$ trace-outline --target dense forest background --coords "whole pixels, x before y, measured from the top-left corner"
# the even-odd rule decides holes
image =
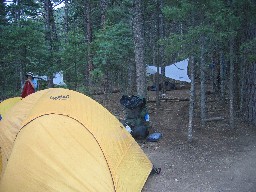
[[[4,99],[20,94],[26,71],[30,71],[38,75],[48,75],[48,82],[41,82],[41,89],[53,86],[53,74],[62,70],[67,88],[89,94],[96,90],[107,93],[117,89],[127,94],[136,94],[146,97],[146,64],[158,66],[164,66],[188,58],[190,62],[191,91],[190,104],[190,115],[192,124],[193,110],[195,98],[195,83],[199,81],[200,91],[200,102],[202,125],[206,119],[205,114],[206,93],[209,87],[222,100],[229,103],[230,111],[230,124],[234,127],[234,117],[239,116],[248,122],[256,125],[256,0],[174,0],[170,1],[160,0],[56,0],[0,0],[0,98]],[[163,76],[157,76],[157,85],[164,81]]]

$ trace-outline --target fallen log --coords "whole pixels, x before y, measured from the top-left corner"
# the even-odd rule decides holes
[[[160,101],[163,101],[168,102],[166,101],[174,102],[189,101],[189,98],[161,98]],[[149,100],[146,102],[151,103],[153,103],[157,101],[155,100]]]
[[[92,95],[101,95],[105,94],[118,93],[121,91],[119,90],[112,90],[114,91],[107,92],[101,91],[97,92],[93,92]]]
[[[208,118],[204,120],[206,122],[211,121],[215,121],[224,120],[226,118],[222,117],[211,117],[213,118]]]

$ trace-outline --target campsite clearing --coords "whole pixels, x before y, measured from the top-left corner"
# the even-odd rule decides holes
[[[170,91],[166,95],[170,100],[163,100],[159,109],[157,109],[154,102],[148,103],[151,125],[152,125],[151,132],[160,132],[164,135],[159,142],[153,142],[137,141],[149,158],[156,167],[162,167],[162,172],[158,175],[149,176],[142,192],[245,192],[255,192],[256,190],[256,129],[244,123],[237,120],[235,129],[233,131],[228,124],[228,111],[219,104],[217,100],[209,103],[208,108],[210,117],[222,116],[224,120],[206,122],[208,127],[200,128],[199,110],[197,105],[196,108],[195,125],[193,134],[194,140],[191,144],[187,142],[188,109],[188,101],[181,99],[188,98],[189,90],[176,90]],[[118,103],[121,96],[119,93],[109,94],[109,101],[103,101],[104,95],[95,95],[95,99],[102,103],[109,110],[119,118],[122,119],[124,115],[123,107]],[[149,92],[150,99],[154,97],[155,92]],[[180,101],[171,100],[171,98],[180,98]],[[216,100],[212,94],[209,99]]]

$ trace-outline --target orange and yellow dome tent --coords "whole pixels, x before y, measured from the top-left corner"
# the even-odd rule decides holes
[[[107,192],[141,191],[152,169],[152,165],[150,161],[136,142],[117,119],[106,109],[95,101],[84,95],[70,90],[57,88],[53,88],[34,93],[17,103],[3,120],[0,125],[0,143],[2,154],[3,169],[2,169],[0,185],[0,192],[86,192],[90,191]]]

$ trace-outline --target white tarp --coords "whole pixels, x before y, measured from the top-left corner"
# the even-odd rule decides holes
[[[165,76],[172,79],[181,81],[190,82],[192,82],[191,81],[188,76],[188,59],[186,59],[179,62],[169,65],[165,67]],[[147,76],[157,73],[157,67],[153,66],[147,66],[146,70]],[[159,74],[161,74],[161,66],[159,69]]]
[[[165,76],[176,80],[188,82],[192,82],[191,81],[188,76],[188,61],[190,60],[186,59],[185,60],[175,63],[165,67]]]
[[[54,85],[65,86],[66,84],[64,82],[63,77],[63,73],[61,70],[60,72],[56,72],[54,75],[53,79],[53,83]],[[47,81],[48,79],[48,77],[46,75],[42,76],[36,76],[36,75],[33,77],[39,80],[42,80]]]
[[[152,75],[156,73],[157,73],[157,67],[153,66],[147,66],[146,69],[146,74],[147,76]],[[159,68],[159,72],[161,75],[161,69],[159,66],[160,70]]]
[[[55,75],[53,79],[53,84],[63,86],[67,85],[64,83],[63,76],[63,72],[61,71],[56,73],[55,74]]]

